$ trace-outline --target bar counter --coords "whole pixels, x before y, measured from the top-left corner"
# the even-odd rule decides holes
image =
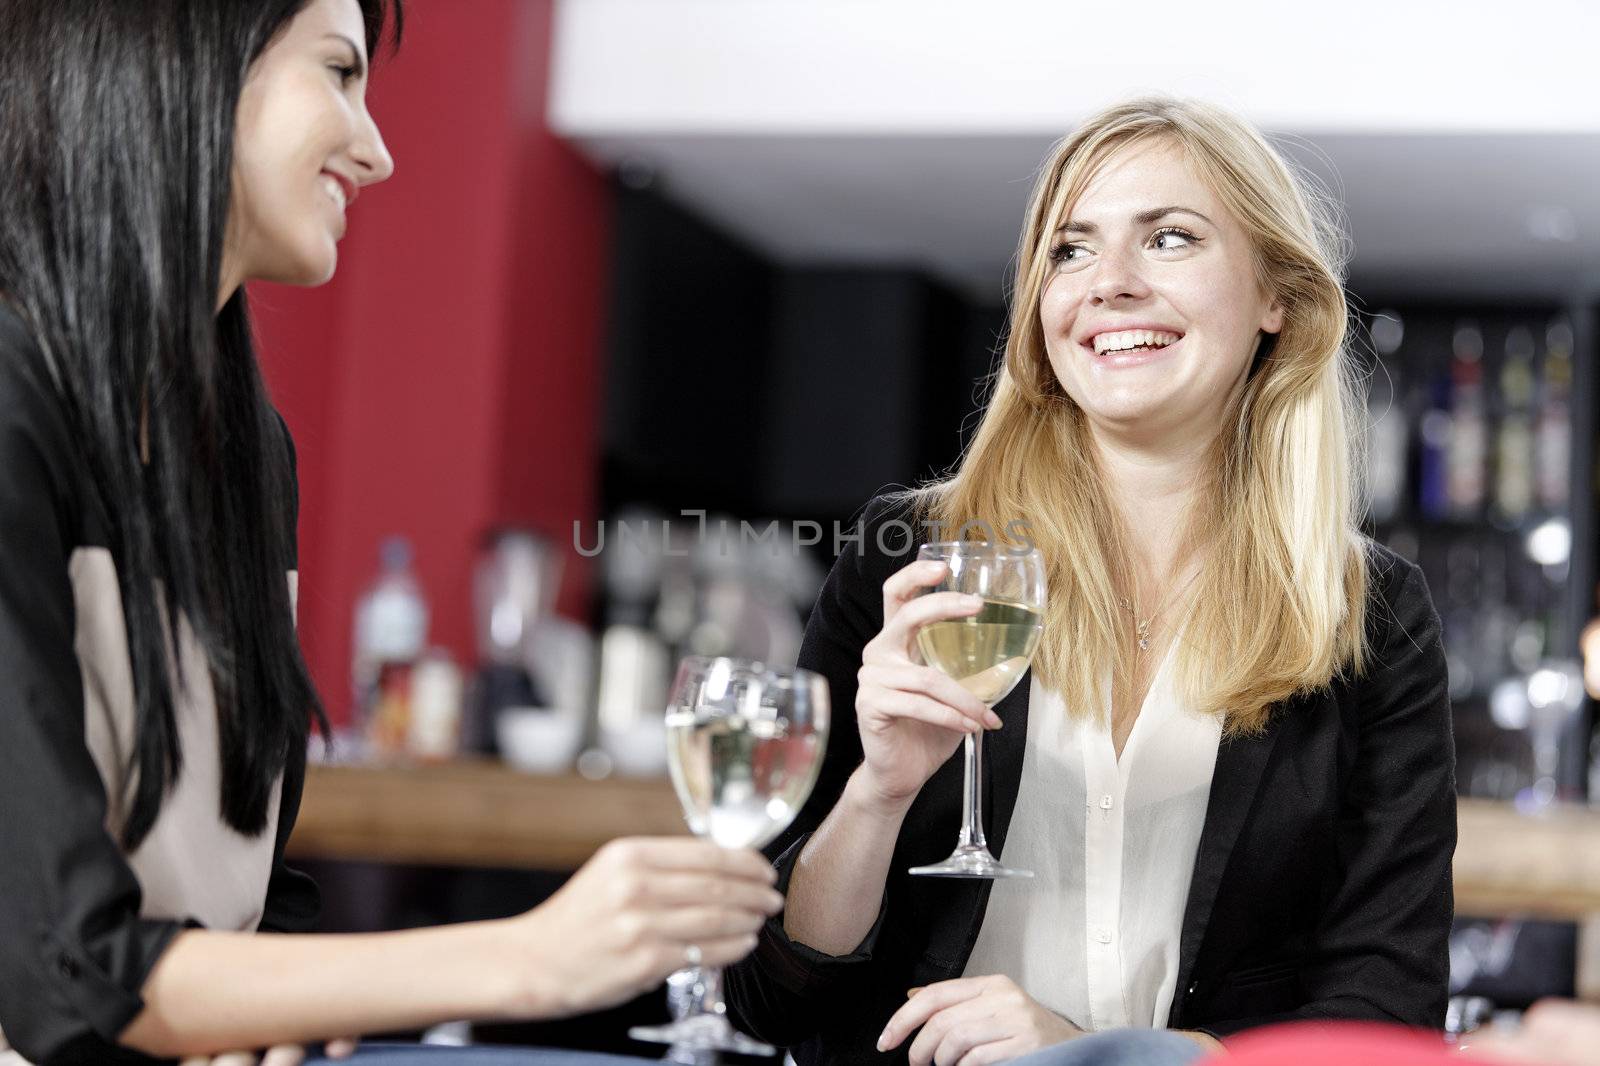
[[[303,802],[288,852],[298,858],[556,870],[573,870],[609,839],[624,835],[672,835],[686,832],[678,803],[667,780],[528,775],[486,760],[396,767],[321,765],[309,766]],[[1505,804],[1464,798],[1459,802],[1459,839],[1454,866],[1457,913],[1485,917],[1514,915],[1580,921],[1579,995],[1600,1000],[1600,808],[1559,806],[1539,817],[1523,816]]]
[[[519,772],[491,760],[397,766],[309,765],[302,805],[287,852],[301,858],[555,870],[574,870],[608,840],[625,835],[681,835],[687,832],[679,804],[668,780],[614,777],[594,782],[574,775],[536,775]]]

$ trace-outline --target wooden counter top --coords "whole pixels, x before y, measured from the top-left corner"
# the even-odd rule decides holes
[[[1523,816],[1508,805],[1482,800],[1462,799],[1459,803],[1459,838],[1454,863],[1456,911],[1464,915],[1493,916],[1515,914],[1576,920],[1600,913],[1600,808],[1561,805],[1538,817]]]
[[[287,848],[292,857],[437,865],[573,870],[607,841],[621,835],[678,835],[686,832],[679,805],[668,781],[620,778],[592,781],[575,776],[530,776],[489,761],[411,767],[310,766],[297,826]],[[1459,839],[1454,866],[1457,913],[1468,917],[1531,916],[1579,921],[1577,984],[1579,997],[1600,1002],[1600,809],[1564,805],[1539,818],[1524,817],[1505,804],[1463,798],[1459,805]]]
[[[594,782],[574,775],[548,776],[525,774],[490,761],[399,767],[310,765],[302,805],[288,851],[298,858],[370,860],[399,863],[563,870],[576,869],[606,841],[622,835],[679,835],[687,832],[676,796],[667,780],[616,777]]]
[[[463,762],[435,766],[383,767],[313,765],[309,768],[302,808],[289,849],[294,857],[562,870],[575,868],[607,840],[622,835],[683,834],[686,828],[669,782],[615,777],[595,782],[572,776],[530,776],[491,762]],[[1572,920],[1600,913],[1600,809],[1561,806],[1542,818],[1528,818],[1501,804],[1464,798],[1460,803],[1460,838],[1454,864],[1457,912],[1469,915],[1525,914]]]

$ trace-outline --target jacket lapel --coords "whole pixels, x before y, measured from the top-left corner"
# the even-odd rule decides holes
[[[1283,715],[1277,715],[1262,734],[1226,740],[1219,746],[1204,825],[1197,852],[1180,939],[1178,979],[1169,1016],[1169,1026],[1179,1019],[1194,979],[1195,964],[1208,927],[1222,879],[1242,829],[1255,803],[1263,772],[1281,731]]]

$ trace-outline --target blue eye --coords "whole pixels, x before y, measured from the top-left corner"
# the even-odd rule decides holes
[[[1190,232],[1178,227],[1164,227],[1151,236],[1151,243],[1157,246],[1157,250],[1174,250],[1198,244],[1200,239]],[[1171,238],[1176,238],[1180,243],[1174,245],[1170,243]],[[1163,245],[1158,243],[1165,240],[1169,242]]]
[[[1074,243],[1067,242],[1054,246],[1049,253],[1049,260],[1058,265],[1062,265],[1079,262],[1088,251],[1082,246]]]

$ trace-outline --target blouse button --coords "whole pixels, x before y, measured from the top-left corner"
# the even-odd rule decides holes
[[[1188,986],[1187,995],[1195,995],[1198,989],[1198,982],[1193,982]]]
[[[1095,936],[1097,941],[1102,944],[1110,944],[1112,940],[1112,934],[1108,929],[1102,928],[1096,931]]]
[[[1104,810],[1111,810],[1113,806],[1113,797],[1109,793],[1101,797],[1099,806]]]

